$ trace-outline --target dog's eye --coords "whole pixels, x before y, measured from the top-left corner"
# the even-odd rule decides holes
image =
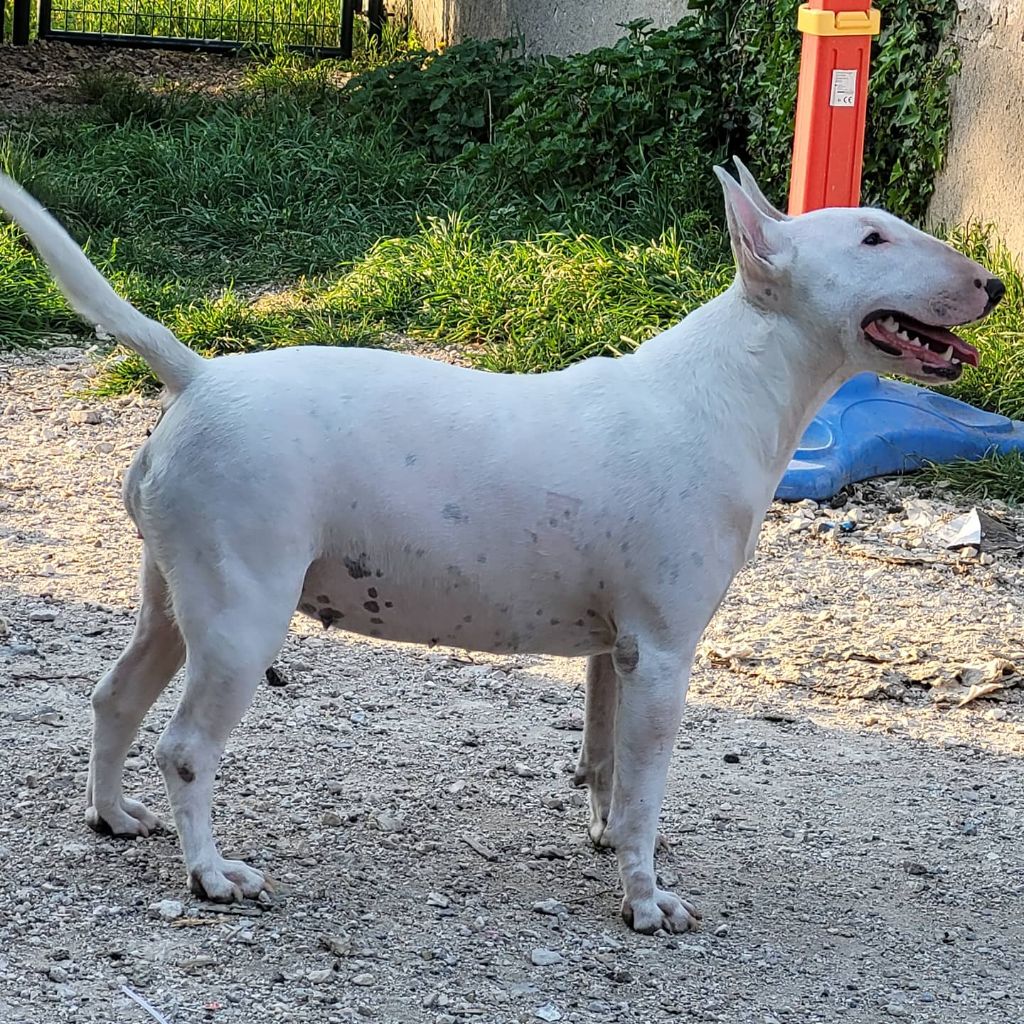
[[[862,244],[870,246],[877,246],[883,244],[885,241],[877,231],[873,231],[866,236],[862,241]]]

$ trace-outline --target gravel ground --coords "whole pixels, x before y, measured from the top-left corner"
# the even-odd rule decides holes
[[[1024,573],[1019,553],[947,553],[930,539],[928,522],[966,509],[916,498],[898,484],[862,487],[844,509],[775,506],[753,565],[741,575],[709,630],[696,668],[662,820],[671,848],[658,859],[663,880],[703,907],[703,930],[674,938],[634,936],[619,922],[615,862],[585,842],[585,799],[569,785],[582,725],[581,665],[552,659],[475,657],[319,633],[298,619],[276,665],[288,684],[263,688],[223,759],[214,817],[225,850],[269,869],[281,885],[273,903],[226,912],[189,896],[174,834],[128,843],[98,838],[82,824],[91,687],[130,636],[139,542],[120,504],[120,475],[158,413],[152,400],[77,401],[93,369],[89,356],[73,349],[0,357],[0,1021],[13,1022],[380,1022],[688,1020],[767,1024],[904,1019],[945,1024],[1018,1024],[1024,1014],[1024,693],[1014,669],[961,671],[998,657],[1024,664]],[[168,814],[152,746],[173,705],[173,693],[155,708],[128,763],[129,791]],[[994,677],[995,692],[956,708],[972,682]]]
[[[82,102],[76,83],[81,75],[96,72],[126,74],[145,85],[166,87],[175,86],[221,95],[236,90],[242,82],[247,61],[230,55],[74,45],[47,40],[33,40],[26,48],[0,44],[0,126],[7,120],[45,106],[50,109],[77,105]]]

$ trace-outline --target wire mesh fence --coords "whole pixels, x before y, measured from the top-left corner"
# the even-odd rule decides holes
[[[84,43],[218,50],[259,49],[296,50],[334,56],[351,57],[355,13],[363,11],[364,0],[38,0],[38,37]],[[365,0],[368,36],[379,38],[386,17],[382,0]],[[8,31],[29,8],[29,0],[0,0],[6,10]]]

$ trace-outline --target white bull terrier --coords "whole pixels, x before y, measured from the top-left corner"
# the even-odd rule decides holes
[[[739,183],[719,168],[738,276],[724,293],[621,359],[591,358],[560,371],[534,375],[496,375],[381,350],[305,346],[205,360],[119,297],[49,213],[7,178],[0,180],[0,205],[32,240],[77,313],[144,358],[164,385],[164,415],[127,470],[123,499],[144,540],[138,622],[129,646],[96,687],[86,820],[96,831],[144,837],[160,824],[148,809],[122,792],[123,763],[145,713],[184,662],[184,695],[156,747],[193,892],[221,902],[256,896],[269,885],[262,872],[220,854],[211,826],[211,800],[219,757],[281,646],[296,608],[327,625],[382,639],[506,654],[516,652],[587,658],[586,722],[576,781],[589,787],[592,842],[616,850],[624,893],[622,916],[638,932],[684,931],[700,919],[696,907],[656,884],[654,857],[659,815],[696,644],[739,568],[752,554],[762,519],[802,432],[819,406],[845,379],[864,371],[901,374],[926,383],[955,380],[978,353],[947,328],[983,317],[1003,295],[1003,284],[983,267],[889,214],[871,209],[825,209],[791,219],[773,208],[741,165]]]

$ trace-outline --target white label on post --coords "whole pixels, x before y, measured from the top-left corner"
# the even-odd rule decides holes
[[[857,71],[835,69],[832,73],[831,83],[830,106],[835,107],[851,107],[855,106]]]

